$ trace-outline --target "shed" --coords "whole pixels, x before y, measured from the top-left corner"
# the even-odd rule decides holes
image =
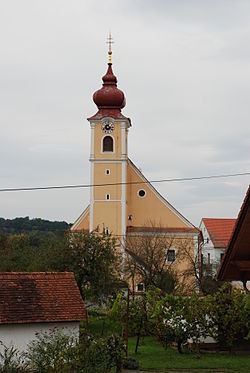
[[[33,273],[13,272],[0,273],[0,339],[8,348],[12,345],[20,351],[25,351],[29,342],[35,339],[36,333],[48,331],[54,328],[62,329],[67,333],[78,335],[80,321],[86,319],[86,309],[75,280],[73,272],[37,272]]]

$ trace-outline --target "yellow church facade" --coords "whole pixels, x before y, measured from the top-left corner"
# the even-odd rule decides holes
[[[125,105],[125,97],[123,92],[117,88],[117,80],[112,70],[111,55],[111,50],[109,50],[110,58],[106,74],[102,77],[103,87],[94,93],[93,99],[98,108],[97,113],[88,119],[91,131],[90,142],[90,204],[72,226],[72,231],[92,231],[98,228],[117,237],[120,243],[123,272],[125,267],[125,260],[129,250],[126,251],[126,242],[129,238],[156,234],[165,238],[167,251],[169,239],[177,254],[184,246],[194,263],[199,254],[199,231],[162,196],[158,192],[128,157],[128,137],[131,121],[122,114],[122,109]],[[189,264],[183,255],[175,255],[175,261],[171,260],[171,264],[180,275],[185,271]]]

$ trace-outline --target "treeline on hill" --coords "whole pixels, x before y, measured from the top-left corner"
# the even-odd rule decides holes
[[[44,233],[51,232],[57,235],[63,236],[65,232],[72,226],[64,221],[52,221],[46,220],[39,218],[31,219],[28,217],[18,217],[14,219],[8,219],[0,218],[0,233],[8,234],[24,233],[37,232]]]
[[[0,264],[0,272],[17,271],[25,271],[29,272],[44,271],[66,271],[71,270],[71,258],[69,257],[65,243],[65,233],[70,229],[70,223],[44,220],[39,218],[33,219],[29,219],[29,217],[20,217],[13,219],[8,219],[0,218],[0,253],[1,257]]]

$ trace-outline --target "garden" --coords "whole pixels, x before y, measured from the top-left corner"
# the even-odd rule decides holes
[[[216,370],[222,372],[250,372],[249,342],[250,336],[250,298],[243,291],[232,288],[230,284],[225,284],[213,295],[201,297],[195,293],[190,297],[166,295],[156,288],[146,291],[141,297],[125,296],[120,292],[116,298],[107,308],[90,308],[88,322],[81,325],[79,340],[74,336],[54,328],[48,333],[38,333],[25,353],[21,353],[12,347],[2,346],[0,354],[0,371],[5,373],[12,372],[48,372],[117,373],[121,372],[122,368],[164,372],[171,370],[193,369],[199,372],[203,369],[210,371]],[[204,342],[207,337],[213,338],[216,342],[212,351],[206,351]]]

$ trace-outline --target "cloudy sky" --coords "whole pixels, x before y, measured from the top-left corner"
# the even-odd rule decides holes
[[[113,54],[113,70],[118,79],[118,86],[125,92],[127,104],[122,113],[132,119],[132,126],[129,135],[129,156],[150,180],[250,172],[250,0],[107,0],[103,1],[91,0],[0,0],[0,123],[1,127],[0,146],[0,188],[25,187],[89,183],[90,128],[86,119],[97,111],[92,99],[93,92],[101,87],[101,77],[106,72],[107,54],[106,39],[110,29],[114,37]],[[250,181],[250,175],[234,178],[154,184],[164,197],[197,226],[202,217],[236,217]],[[43,191],[0,193],[0,216],[7,218],[26,216],[73,222],[89,202],[89,189]]]

